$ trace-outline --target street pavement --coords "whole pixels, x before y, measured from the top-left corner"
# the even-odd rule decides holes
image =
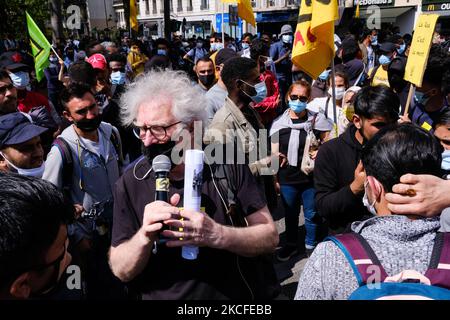
[[[306,263],[307,258],[304,252],[301,252],[294,256],[289,260],[285,262],[280,262],[274,259],[275,270],[282,287],[282,292],[287,298],[292,299],[294,298],[299,277]],[[285,237],[284,230],[285,232],[284,211],[281,202],[279,200],[277,210],[272,214],[275,221],[280,238],[280,242],[279,247],[285,243]],[[304,244],[305,232],[303,210],[300,214],[299,225],[299,248],[304,248]]]

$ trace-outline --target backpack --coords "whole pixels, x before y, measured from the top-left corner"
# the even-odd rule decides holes
[[[53,142],[52,147],[56,146],[60,152],[62,157],[63,163],[62,177],[63,183],[63,191],[66,195],[70,195],[70,193],[72,186],[73,164],[73,160],[72,153],[70,147],[68,143],[65,139],[61,137],[57,137]],[[122,164],[120,140],[117,133],[113,129],[110,138],[110,140],[116,151],[119,156],[119,168]],[[80,178],[80,188],[82,185],[81,176]]]
[[[351,233],[328,237],[326,240],[333,241],[344,254],[353,270],[359,284],[359,288],[350,295],[349,300],[450,300],[450,233],[444,233],[438,232],[436,236],[429,268],[423,275],[414,270],[405,270],[398,274],[393,276],[388,276],[374,252],[366,240],[360,235],[356,233]]]

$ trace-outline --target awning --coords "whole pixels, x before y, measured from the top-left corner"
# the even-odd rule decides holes
[[[259,23],[282,22],[293,22],[297,21],[298,17],[298,10],[292,10],[294,11],[286,12],[257,12],[256,15],[256,22]]]
[[[381,13],[381,22],[393,22],[397,19],[396,18],[409,11],[415,9],[415,7],[394,7],[386,8],[380,7]],[[367,18],[374,13],[372,12],[374,11],[371,12],[364,9],[360,10],[361,18]]]

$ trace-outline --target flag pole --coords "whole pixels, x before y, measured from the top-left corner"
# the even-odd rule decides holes
[[[63,60],[61,58],[53,47],[53,45],[51,45],[51,48],[54,53],[59,60]]]
[[[224,29],[224,4],[222,1],[222,14],[221,12],[222,17],[221,21],[222,37],[222,42],[223,46],[225,44],[224,35],[225,34]],[[224,47],[225,49],[225,46]]]
[[[332,72],[331,77],[332,75],[331,82],[332,88],[333,114],[333,118],[335,126],[335,128],[333,128],[336,132],[336,137],[338,136],[337,123],[337,112],[336,101],[335,82],[335,72],[334,55],[331,60],[331,68]]]

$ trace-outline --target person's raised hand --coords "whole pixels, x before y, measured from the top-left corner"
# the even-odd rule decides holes
[[[445,180],[431,175],[420,175],[406,174],[401,177],[399,184],[394,185],[391,193],[387,193],[385,197],[388,202],[388,209],[395,214],[399,214],[418,215],[428,217],[439,215],[445,208],[450,207],[450,181]]]

